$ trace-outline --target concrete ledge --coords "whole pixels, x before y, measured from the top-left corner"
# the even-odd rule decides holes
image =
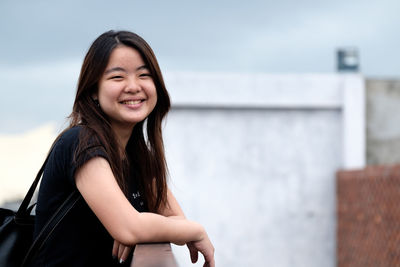
[[[276,74],[272,75],[268,74],[213,73],[185,72],[168,72],[165,76],[166,84],[171,96],[173,106],[215,106],[222,107],[227,106],[277,108],[341,108],[343,104],[343,88],[350,84],[356,83],[363,78],[357,74]]]
[[[176,267],[178,266],[171,249],[171,245],[168,243],[161,243],[157,244],[138,244],[135,249],[132,262],[130,267]]]

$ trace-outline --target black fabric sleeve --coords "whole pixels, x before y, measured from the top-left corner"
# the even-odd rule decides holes
[[[76,158],[72,161],[72,165],[70,169],[70,173],[69,178],[70,182],[75,186],[76,186],[75,181],[75,175],[78,169],[91,159],[97,157],[102,157],[108,161],[109,161],[109,158],[103,146],[99,145],[91,145],[76,156]]]

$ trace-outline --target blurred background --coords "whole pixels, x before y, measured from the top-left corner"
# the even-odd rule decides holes
[[[171,96],[173,107],[166,121],[164,133],[170,173],[170,185],[188,217],[205,225],[216,248],[217,266],[345,266],[340,258],[342,235],[339,221],[337,172],[341,170],[363,170],[368,166],[397,164],[400,160],[400,122],[397,115],[400,110],[400,38],[398,33],[400,2],[395,0],[355,1],[268,1],[174,1],[49,1],[16,1],[2,0],[0,4],[0,205],[11,206],[24,196],[56,135],[65,127],[66,118],[71,110],[81,63],[89,46],[98,35],[110,29],[134,31],[148,41],[157,56]],[[173,246],[179,266],[191,266],[189,256],[185,248]],[[386,262],[399,258],[399,250],[383,248]],[[347,215],[363,223],[369,219],[359,211]],[[389,216],[383,216],[375,202],[381,226]],[[346,258],[356,267],[354,253]],[[349,203],[365,203],[363,199],[353,199]],[[350,248],[362,247],[359,242]],[[360,238],[369,234],[362,232]]]

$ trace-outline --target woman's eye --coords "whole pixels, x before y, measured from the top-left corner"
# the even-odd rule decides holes
[[[151,74],[149,73],[143,73],[138,76],[142,77],[151,77]]]
[[[117,75],[113,76],[109,79],[121,79],[124,77]]]

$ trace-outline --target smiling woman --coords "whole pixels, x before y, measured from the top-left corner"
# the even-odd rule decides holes
[[[118,32],[110,31],[98,37],[89,49],[82,66],[69,127],[58,136],[53,144],[43,176],[37,203],[36,214],[35,237],[39,233],[50,217],[71,192],[78,191],[82,198],[71,210],[53,232],[30,266],[110,266],[129,262],[135,244],[154,242],[170,242],[180,245],[187,244],[193,262],[197,261],[198,252],[203,254],[206,266],[214,266],[214,249],[203,226],[186,219],[176,199],[168,188],[166,176],[167,169],[164,153],[161,124],[170,107],[170,102],[157,61],[149,45],[140,37],[134,33],[123,31]]]
[[[148,68],[145,64],[139,52],[131,47],[123,46],[118,46],[111,54],[106,70],[100,79],[99,84],[98,92],[93,95],[94,99],[99,101],[99,104],[103,111],[108,115],[114,131],[118,131],[120,136],[124,136],[128,139],[136,123],[142,121],[149,115],[156,105],[157,99],[157,95],[155,85],[153,81],[152,76]],[[129,139],[121,140],[125,145]],[[128,133],[124,134],[125,130]]]

